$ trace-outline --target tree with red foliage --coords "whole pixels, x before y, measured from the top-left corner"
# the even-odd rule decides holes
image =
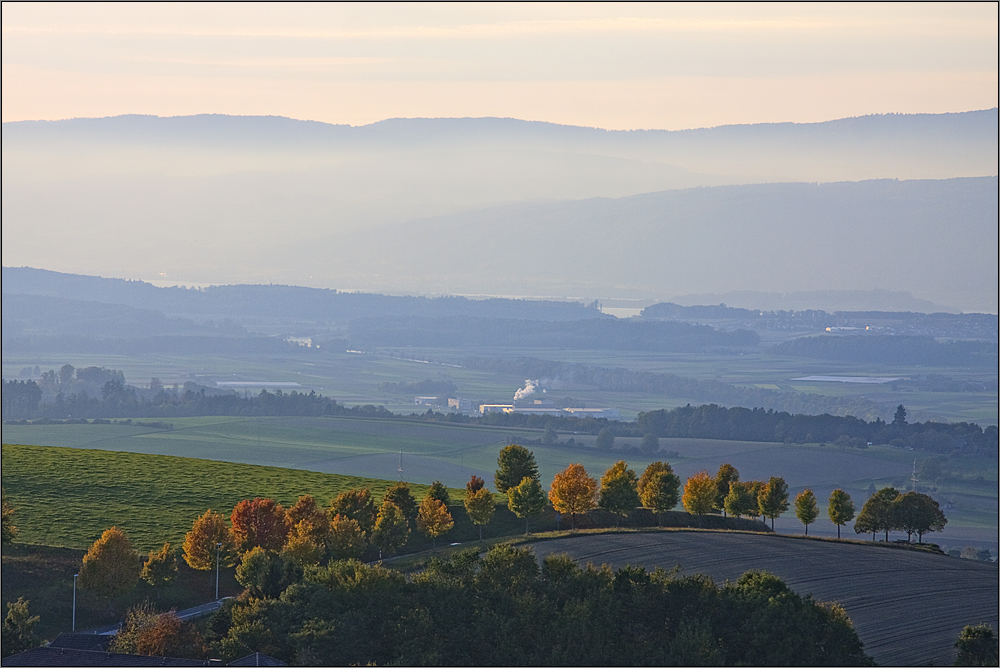
[[[477,492],[485,487],[485,483],[484,479],[475,475],[472,475],[470,481],[466,483],[467,497],[471,497],[477,493]]]
[[[240,554],[244,553],[258,546],[267,550],[280,551],[285,544],[289,529],[285,521],[285,509],[272,499],[259,497],[252,500],[242,500],[234,507],[231,517],[233,539]]]

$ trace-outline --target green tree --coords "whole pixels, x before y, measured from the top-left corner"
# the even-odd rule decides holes
[[[178,569],[177,561],[174,551],[170,549],[170,543],[166,542],[159,551],[150,553],[141,571],[141,579],[153,586],[163,586],[169,583],[176,577]]]
[[[885,541],[888,542],[888,532],[897,529],[898,524],[895,509],[895,502],[900,496],[899,491],[892,487],[886,487],[879,490],[867,500],[855,522],[854,529],[857,534],[872,532],[874,542],[876,533],[885,531]]]
[[[2,509],[0,509],[0,530],[2,530],[2,537],[0,540],[4,544],[12,543],[18,532],[17,528],[13,522],[13,516],[15,511],[2,487],[0,487],[0,505],[2,505]]]
[[[936,501],[928,495],[911,491],[898,497],[894,502],[895,525],[901,530],[907,532],[908,542],[914,532],[918,535],[918,542],[922,542],[922,537],[924,533],[942,530],[947,523],[947,519]]]
[[[446,507],[451,505],[451,499],[446,487],[439,481],[434,481],[428,491],[427,495],[443,503]]]
[[[410,531],[406,516],[397,506],[389,501],[384,501],[379,511],[372,537],[372,542],[380,550],[380,558],[383,553],[391,554],[402,547],[407,541]]]
[[[454,521],[445,504],[441,501],[428,494],[421,503],[418,511],[417,522],[417,529],[432,538],[435,550],[436,548],[436,538],[451,530],[454,525]]]
[[[735,467],[727,463],[723,463],[720,467],[715,477],[717,488],[717,493],[714,508],[723,512],[725,517],[726,511],[724,502],[726,497],[729,493],[731,484],[739,480],[739,472]]]
[[[526,527],[526,536],[529,532],[528,523],[530,516],[541,513],[545,509],[546,497],[538,480],[530,477],[524,477],[520,484],[507,490],[508,500],[508,507],[517,517],[525,519]]]
[[[707,474],[707,471],[701,471],[689,477],[685,483],[682,502],[688,513],[698,516],[699,528],[702,523],[702,516],[708,513],[713,509],[717,491],[715,480]]]
[[[895,412],[892,424],[896,426],[902,426],[907,424],[907,412],[904,406],[901,403],[897,408]]]
[[[548,445],[555,444],[558,440],[558,435],[555,429],[551,425],[547,425],[544,430],[542,438],[542,443]]]
[[[753,486],[752,482],[743,482],[737,481],[730,484],[729,492],[724,500],[724,507],[727,513],[738,518],[745,515],[750,516],[752,512],[757,509],[757,499],[753,490]]]
[[[816,498],[812,490],[807,488],[799,493],[795,499],[795,510],[797,518],[805,525],[805,535],[808,535],[808,525],[815,522],[819,514]]]
[[[600,430],[595,440],[596,447],[600,450],[608,451],[612,449],[615,441],[615,438],[609,429],[605,427]]]
[[[413,496],[408,484],[405,482],[398,482],[386,490],[383,499],[383,503],[388,502],[396,506],[403,514],[408,523],[412,522],[416,519],[418,510],[418,504]]]
[[[377,516],[377,510],[370,492],[366,487],[361,489],[351,489],[341,493],[332,500],[327,515],[331,519],[337,515],[355,520],[363,531],[370,533],[373,529]],[[393,493],[399,495],[405,494],[402,490],[398,490]],[[390,496],[390,492],[386,491],[386,497]],[[389,488],[393,491],[398,488]],[[409,491],[407,486],[405,491]]]
[[[838,488],[833,491],[829,499],[828,512],[831,521],[837,526],[839,540],[841,536],[841,527],[854,519],[855,513],[855,506],[849,494],[843,490]]]
[[[787,510],[789,506],[788,497],[788,488],[783,478],[771,476],[767,483],[763,486],[758,495],[758,506],[762,516],[772,519],[772,531],[774,528],[774,519],[779,516]]]
[[[29,601],[20,596],[16,601],[6,603],[8,610],[2,628],[2,656],[6,657],[38,646],[41,642],[35,633],[35,627],[39,621],[39,615],[31,616],[28,607]]]
[[[651,457],[655,455],[660,450],[660,444],[659,437],[652,433],[646,433],[643,437],[640,447],[640,450],[644,456]]]
[[[637,477],[634,471],[628,468],[625,461],[618,461],[606,471],[600,482],[599,507],[616,515],[616,529],[619,525],[620,517],[624,516],[633,511],[641,504],[637,490]]]
[[[526,477],[539,481],[538,467],[533,453],[520,445],[513,444],[505,447],[500,451],[497,462],[498,468],[495,473],[495,485],[498,492],[505,493],[511,488],[517,486]]]
[[[79,576],[79,587],[92,591],[104,598],[112,599],[131,590],[137,583],[141,569],[139,556],[124,533],[115,526],[104,531],[101,537],[93,544],[84,557]]]
[[[241,586],[245,587],[252,597],[273,599],[279,597],[288,586],[301,579],[302,575],[302,569],[299,565],[283,560],[278,553],[256,546],[244,554],[242,559],[236,570],[236,580]]]
[[[637,490],[641,497],[645,486],[652,478],[657,473],[663,472],[673,474],[674,472],[670,464],[662,461],[654,461],[649,464],[639,478],[637,485]]]
[[[482,540],[482,530],[483,526],[489,523],[494,515],[496,507],[496,503],[491,492],[487,489],[481,488],[475,492],[466,496],[464,503],[468,517],[475,525],[479,527],[480,540]]]
[[[998,649],[998,638],[990,624],[983,623],[978,625],[968,625],[964,627],[955,646],[959,651],[955,666],[997,666],[1000,661],[1000,649]]]
[[[680,500],[680,478],[671,471],[661,471],[655,472],[643,487],[640,497],[642,505],[657,515],[658,525],[662,525],[662,514],[672,510]]]

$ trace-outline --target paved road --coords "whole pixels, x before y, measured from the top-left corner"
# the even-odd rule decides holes
[[[552,553],[565,553],[583,563],[607,563],[615,567],[630,564],[669,569],[679,564],[683,574],[703,573],[717,581],[735,580],[748,569],[772,571],[800,595],[812,594],[817,601],[837,601],[845,607],[868,653],[881,665],[953,665],[958,651],[953,647],[963,626],[987,622],[997,629],[1000,592],[997,565],[914,551],[823,541],[810,541],[765,534],[752,535],[705,532],[668,532],[587,535],[534,543],[533,548],[540,557]]]
[[[178,617],[182,620],[189,620],[210,614],[219,608],[228,597],[183,610],[177,612]],[[83,633],[101,635],[115,635],[119,630],[119,624],[106,626],[82,631],[78,633]]]

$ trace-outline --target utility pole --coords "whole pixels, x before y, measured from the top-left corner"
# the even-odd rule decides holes
[[[221,542],[217,542],[217,554],[216,575],[215,600],[218,601],[219,599],[219,576],[220,558]]]
[[[73,600],[72,623],[72,631],[75,632],[76,614],[76,600],[77,578],[79,577],[79,573],[75,573],[73,577]]]
[[[403,471],[402,464],[402,450],[400,450],[399,455],[399,462],[398,469],[397,469],[399,481],[402,482]]]
[[[919,480],[917,477],[916,466],[916,458],[913,464],[913,471],[911,477],[912,487],[912,491],[916,493],[916,487]]]

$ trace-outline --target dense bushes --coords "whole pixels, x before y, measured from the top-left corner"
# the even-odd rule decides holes
[[[298,664],[346,665],[381,664],[424,665],[693,665],[697,664],[754,665],[872,665],[842,608],[798,596],[774,575],[752,571],[720,588],[704,576],[680,577],[658,569],[650,573],[640,567],[580,567],[566,556],[548,556],[540,566],[531,550],[499,544],[481,558],[475,549],[461,552],[448,561],[434,560],[424,572],[408,578],[397,572],[348,560],[308,569],[302,582],[291,585],[277,598],[261,599],[246,596],[221,610],[210,624],[216,645],[226,659],[258,651]]]

